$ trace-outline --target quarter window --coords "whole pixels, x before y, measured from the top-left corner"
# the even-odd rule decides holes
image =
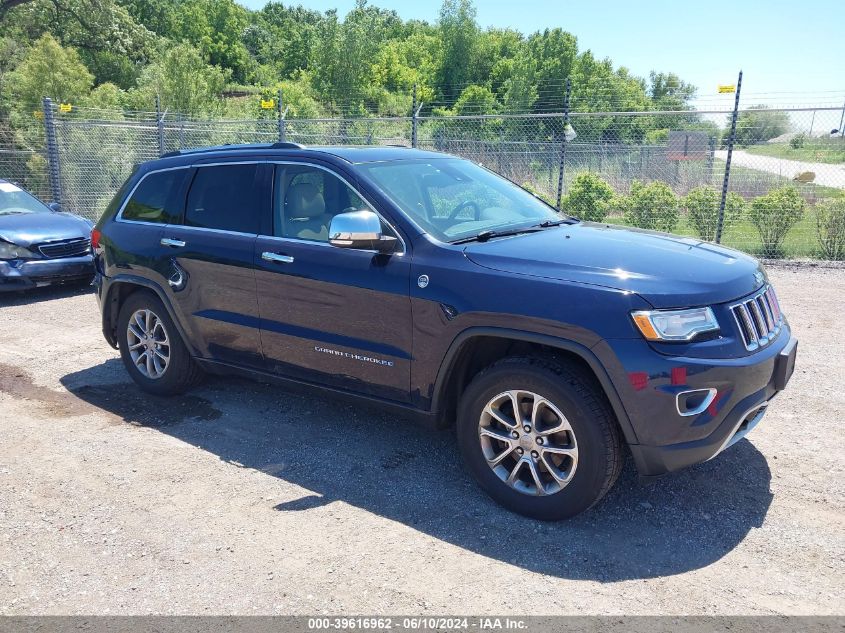
[[[122,213],[122,219],[164,224],[178,222],[181,215],[184,198],[183,185],[189,169],[175,169],[166,171],[152,173],[145,177],[136,189],[127,203]]]
[[[198,168],[189,192],[185,216],[185,225],[247,233],[258,233],[262,188],[257,180],[258,164],[233,164]]]

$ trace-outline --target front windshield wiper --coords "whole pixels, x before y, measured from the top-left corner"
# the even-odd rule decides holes
[[[569,225],[577,223],[579,220],[573,217],[567,217],[567,218],[556,220],[546,220],[534,226],[542,228],[548,228],[558,226],[565,224]]]
[[[459,244],[476,241],[479,242],[485,242],[492,238],[510,236],[528,233],[539,232],[542,228],[537,226],[516,229],[496,231],[498,230],[484,230],[474,235],[454,240],[450,244]]]
[[[472,242],[485,242],[492,238],[510,236],[521,234],[537,232],[547,228],[558,226],[565,224],[569,225],[578,221],[572,217],[558,220],[546,220],[540,223],[526,227],[507,230],[494,230],[488,229],[471,236],[460,238],[451,242],[453,244],[458,244]]]

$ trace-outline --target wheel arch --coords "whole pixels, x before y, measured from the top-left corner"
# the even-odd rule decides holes
[[[116,328],[118,317],[121,307],[128,297],[136,292],[145,290],[153,292],[164,306],[184,343],[193,356],[195,351],[191,343],[191,339],[187,336],[181,322],[178,318],[168,297],[158,285],[146,278],[129,275],[122,275],[111,279],[103,303],[103,332],[106,339],[112,347],[117,348],[118,344]]]
[[[431,409],[435,413],[438,427],[448,426],[455,416],[460,393],[476,373],[496,361],[509,355],[528,354],[551,356],[580,365],[596,382],[606,397],[615,415],[626,442],[631,445],[638,443],[633,427],[616,389],[607,371],[594,353],[587,347],[577,342],[548,335],[503,328],[487,327],[474,327],[463,331],[453,340],[442,362],[435,381]]]

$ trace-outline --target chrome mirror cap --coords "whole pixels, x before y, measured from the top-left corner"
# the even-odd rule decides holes
[[[341,213],[332,218],[329,229],[329,244],[341,248],[372,250],[383,252],[393,251],[397,240],[392,237],[383,235],[381,222],[378,216],[371,210],[366,209],[357,211]]]

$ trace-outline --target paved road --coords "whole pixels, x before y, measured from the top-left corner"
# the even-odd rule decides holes
[[[816,174],[814,184],[841,189],[845,189],[845,164],[833,164],[808,162],[777,158],[753,154],[740,150],[734,150],[732,158],[733,164],[778,175],[791,179],[798,173],[809,171]],[[726,149],[714,152],[717,159],[726,160],[727,153]]]

